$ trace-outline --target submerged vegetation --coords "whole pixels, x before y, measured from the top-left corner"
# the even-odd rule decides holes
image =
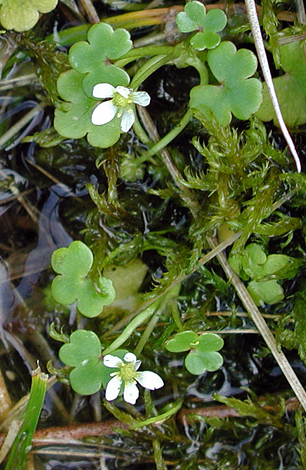
[[[16,11],[17,0],[0,0],[1,41],[1,231],[1,371],[0,379],[2,442],[0,461],[6,470],[75,468],[208,470],[223,469],[306,469],[305,314],[305,208],[306,180],[291,138],[281,134],[279,113],[271,99],[254,51],[258,47],[250,8],[234,2],[205,4],[194,0],[183,5],[110,0],[70,2],[27,0],[22,17]],[[269,62],[285,123],[289,128],[303,167],[305,151],[305,14],[301,2],[262,0],[258,12]],[[30,371],[36,370],[30,387]]]

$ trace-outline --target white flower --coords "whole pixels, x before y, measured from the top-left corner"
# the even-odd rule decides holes
[[[141,364],[141,361],[137,359],[133,353],[126,353],[123,360],[115,356],[109,354],[104,357],[103,362],[104,365],[111,368],[118,368],[118,371],[110,374],[112,377],[107,384],[105,394],[106,400],[110,401],[117,398],[121,389],[123,383],[124,385],[123,397],[126,402],[131,404],[135,404],[139,396],[139,391],[136,382],[138,382],[141,386],[150,390],[160,389],[164,385],[163,381],[159,375],[151,371],[137,372]]]
[[[92,93],[95,98],[108,99],[108,100],[101,103],[93,110],[91,117],[91,122],[95,125],[102,125],[111,121],[116,117],[121,119],[121,132],[128,132],[130,128],[131,128],[135,121],[135,114],[133,109],[133,105],[136,104],[143,106],[147,106],[150,102],[150,95],[146,92],[135,92],[132,90],[122,86],[113,87],[111,84],[105,83],[101,83],[94,86]]]

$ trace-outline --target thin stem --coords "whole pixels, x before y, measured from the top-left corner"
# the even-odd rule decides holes
[[[152,442],[154,457],[155,462],[156,466],[156,470],[167,470],[165,464],[163,460],[162,452],[160,442],[158,438],[153,438]]]
[[[161,313],[162,313],[163,309],[164,303],[163,303],[160,308],[156,311],[151,319],[148,324],[139,341],[134,351],[135,355],[138,357],[142,351],[148,340],[158,321]]]
[[[151,319],[146,328],[134,351],[136,356],[139,356],[143,348],[146,344],[155,326],[159,319],[160,314],[163,312],[166,306],[171,300],[176,299],[179,294],[180,288],[180,284],[173,286],[172,288],[164,298],[163,296],[163,300]]]
[[[45,104],[46,103],[41,103],[34,108],[30,111],[21,119],[18,122],[8,129],[8,131],[3,134],[0,138],[0,148],[3,148],[8,141],[16,134],[27,124],[44,108]]]
[[[245,0],[249,20],[259,60],[266,83],[280,128],[287,143],[295,162],[297,171],[299,174],[301,171],[301,163],[293,141],[285,123],[282,114],[275,89],[267,57],[259,23],[256,8],[255,0]]]
[[[112,352],[120,347],[123,343],[127,341],[134,331],[143,323],[154,314],[154,312],[159,308],[160,300],[158,299],[135,317],[131,321],[126,327],[123,331],[110,346],[103,351],[103,356]]]
[[[193,114],[192,110],[188,109],[188,110],[182,118],[180,122],[165,136],[161,139],[152,147],[148,150],[146,151],[146,155],[151,156],[152,156],[158,153],[165,147],[175,138],[179,135],[182,130],[187,126],[191,119]]]
[[[228,263],[224,252],[219,252],[217,257],[225,273],[235,288],[237,293],[255,325],[259,331],[266,343],[282,371],[305,411],[306,411],[306,393],[303,387],[292,368],[289,362],[277,344],[274,337],[257,307],[245,286],[237,275],[233,271]],[[215,248],[218,246],[218,242],[216,238],[207,237],[207,240],[211,248]]]
[[[142,83],[151,75],[157,70],[164,65],[168,63],[170,59],[170,55],[159,55],[161,56],[156,56],[148,60],[135,74],[131,82],[131,88],[136,89],[138,88],[141,83]]]
[[[142,142],[146,145],[150,145],[152,142],[146,132],[141,125],[137,113],[135,113],[135,121],[133,125],[133,129],[135,133],[141,142]],[[136,107],[139,113],[140,106],[137,105]]]
[[[178,304],[176,301],[174,304],[174,301],[171,305],[171,312],[173,320],[176,326],[179,331],[183,331],[184,329],[180,314],[179,313]]]
[[[209,76],[207,68],[203,60],[199,59],[198,57],[194,57],[190,56],[191,57],[186,60],[186,64],[195,68],[199,74],[200,78],[200,85],[204,85],[208,84],[209,80]]]
[[[168,170],[174,180],[176,184],[181,190],[181,196],[187,206],[195,217],[200,209],[198,202],[195,198],[192,191],[184,186],[181,182],[184,179],[174,163],[170,154],[166,148],[162,148],[166,146],[164,144],[160,151],[161,157],[165,166]],[[153,148],[155,149],[164,139],[160,139],[156,128],[148,112],[143,108],[138,110],[146,129],[153,142],[158,142]],[[172,134],[173,135],[180,132],[188,124],[190,115],[188,111],[181,121],[179,125],[175,127],[173,131],[177,131]],[[144,153],[144,155],[147,159],[150,155],[154,155],[155,152],[151,154],[150,150]],[[173,132],[171,131],[166,137]]]
[[[85,11],[90,22],[91,23],[93,24],[101,22],[100,21],[100,19],[94,6],[91,0],[80,0],[83,7]]]
[[[305,8],[303,0],[295,0],[296,2],[297,10],[297,14],[298,22],[303,25],[305,25],[306,23],[306,19]]]
[[[38,81],[38,79],[37,75],[33,73],[33,74],[24,75],[20,77],[12,78],[14,79],[3,80],[0,84],[0,90],[2,91],[6,90],[10,90],[16,87],[20,87],[28,85]]]

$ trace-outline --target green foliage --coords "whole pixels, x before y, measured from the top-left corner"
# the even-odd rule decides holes
[[[70,335],[70,342],[65,344],[60,348],[59,357],[62,362],[68,366],[73,368],[69,375],[70,384],[74,391],[82,395],[89,395],[95,393],[101,388],[102,378],[104,368],[101,359],[101,344],[99,339],[96,334],[91,331],[82,330],[78,330]]]
[[[54,251],[51,258],[51,264],[55,272],[59,274],[52,282],[52,293],[56,301],[67,306],[77,301],[77,306],[80,312],[85,316],[90,317],[94,317],[98,315],[102,312],[104,306],[110,304],[115,300],[116,294],[111,280],[100,276],[95,285],[88,275],[93,263],[93,256],[91,250],[83,243],[79,241],[75,241],[70,244],[68,248],[61,248]]]
[[[83,88],[82,84],[85,76],[73,70],[70,70],[60,75],[58,82],[58,91],[61,97],[67,101],[61,107],[61,109],[56,109],[55,112],[54,126],[57,132],[62,136],[68,138],[80,138],[87,135],[87,140],[92,146],[104,148],[109,147],[117,142],[120,136],[120,120],[116,118],[110,122],[101,126],[93,125],[91,121],[91,115],[98,102],[96,99],[88,97]]]
[[[207,56],[208,64],[213,74],[220,83],[218,86],[212,85],[200,85],[193,88],[190,94],[190,107],[195,109],[207,115],[210,111],[222,126],[226,126],[231,122],[232,114],[239,119],[243,120],[247,120],[258,110],[262,100],[262,86],[260,81],[255,78],[250,78],[255,72],[257,68],[257,60],[255,55],[249,50],[243,49],[237,50],[234,44],[226,40],[213,50],[208,51]]]
[[[131,49],[132,45],[128,31],[121,29],[113,30],[111,26],[105,23],[94,24],[89,30],[87,37],[87,41],[81,41],[75,44],[70,48],[69,55],[69,61],[72,68],[81,74],[85,74],[82,85],[85,92],[89,97],[92,97],[92,90],[95,85],[99,83],[109,83],[115,87],[119,85],[126,86],[129,84],[129,75],[123,70],[113,65],[111,61],[118,59],[125,54]]]
[[[36,370],[32,371],[32,378],[30,394],[23,414],[22,421],[19,431],[12,445],[11,451],[5,466],[5,470],[26,470],[28,467],[28,455],[32,446],[32,439],[37,426],[44,401],[45,395],[47,389],[48,375],[42,372],[39,366]],[[18,421],[15,421],[15,427]]]
[[[306,67],[304,51],[304,43],[297,41],[293,41],[280,46],[280,58],[281,66],[285,73],[273,80],[284,119],[288,126],[297,126],[306,123]],[[277,120],[268,91],[265,83],[263,89],[263,102],[257,114],[258,117],[264,121],[269,121],[273,119],[275,124],[277,124]]]
[[[272,414],[262,406],[258,402],[257,397],[250,397],[244,401],[234,398],[230,398],[219,395],[214,395],[214,399],[222,403],[234,408],[242,416],[253,417],[260,423],[265,424],[263,423],[269,424],[279,429],[285,430],[290,432],[290,427],[285,425],[281,419],[285,411],[284,402],[279,403],[278,406],[280,409],[279,414]]]
[[[267,256],[265,252],[261,246],[255,243],[251,243],[242,252],[234,253],[229,256],[229,263],[234,271],[244,280],[252,279],[247,287],[257,306],[263,303],[272,304],[280,302],[284,297],[283,288],[278,284],[278,280],[293,278],[298,272],[301,265],[302,261],[282,254],[272,254]]]
[[[288,314],[281,318],[277,326],[276,337],[279,343],[289,350],[296,349],[301,359],[306,363],[306,336],[305,338],[306,324],[305,306],[306,298],[306,290],[304,285],[301,286],[299,292],[294,297],[294,302],[293,307]]]
[[[192,37],[191,42],[192,46],[197,50],[212,49],[219,45],[221,38],[217,33],[223,30],[226,26],[227,18],[224,12],[219,9],[213,9],[206,14],[206,9],[204,5],[197,1],[191,1],[185,5],[184,12],[179,13],[176,18],[176,22],[179,30],[186,33],[195,31],[199,31]]]
[[[171,352],[181,352],[191,350],[185,359],[185,368],[192,374],[199,375],[206,371],[214,371],[220,368],[223,363],[223,359],[220,353],[216,352],[222,348],[224,343],[222,338],[216,334],[212,333],[204,333],[199,336],[194,331],[185,331],[179,333],[173,338],[166,343],[166,349]]]
[[[113,30],[107,23],[99,23],[91,27],[88,32],[88,41],[82,41],[73,45],[69,52],[69,61],[73,69],[61,74],[57,84],[59,94],[64,101],[55,111],[54,127],[61,136],[68,138],[80,138],[86,135],[89,143],[94,147],[107,148],[113,145],[120,139],[120,119],[115,117],[112,121],[102,125],[92,125],[91,116],[94,109],[100,102],[92,96],[93,87],[99,83],[108,83],[114,86],[127,86],[130,80],[128,74],[120,68],[113,65],[111,61],[117,59],[130,50],[132,44],[129,33],[122,29]]]
[[[70,384],[73,390],[81,395],[90,395],[99,391],[102,385],[105,387],[111,376],[110,374],[116,370],[103,365],[101,355],[101,344],[99,338],[94,332],[85,330],[77,330],[70,335],[70,342],[65,344],[60,348],[59,355],[60,360],[66,365],[72,368],[69,374],[69,378]],[[112,354],[122,359],[128,351],[123,350],[117,350]]]
[[[257,281],[252,281],[248,284],[247,288],[257,306],[259,306],[264,303],[272,305],[281,302],[284,298],[284,293],[282,288],[276,280],[265,280],[261,281],[259,280]]]
[[[19,0],[0,0],[1,9],[0,10],[0,21],[3,27],[7,29],[12,29],[18,32],[28,31],[36,24],[39,18],[39,13],[47,13],[51,11],[56,7],[58,0],[22,0],[22,5]]]

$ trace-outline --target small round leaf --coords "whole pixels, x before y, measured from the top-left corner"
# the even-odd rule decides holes
[[[89,360],[84,365],[77,367],[71,371],[69,378],[71,386],[73,390],[81,395],[90,395],[95,393],[100,390],[102,381],[102,373],[103,365],[101,361],[93,358]]]
[[[70,335],[70,342],[65,344],[60,348],[59,353],[59,357],[62,362],[70,367],[74,367],[84,365],[92,358],[99,358],[101,354],[101,345],[100,341],[98,337],[94,332],[85,330],[77,330]]]
[[[220,353],[211,351],[203,352],[197,349],[195,349],[188,354],[185,359],[185,365],[187,370],[191,373],[195,375],[200,375],[206,371],[206,370],[211,372],[216,370],[220,368],[223,363],[223,359]]]
[[[168,341],[166,345],[166,349],[171,352],[180,352],[189,350],[191,347],[191,343],[193,343],[197,341],[198,340],[198,336],[195,332],[191,331],[186,331],[178,333],[174,338],[173,338]]]
[[[224,343],[223,339],[218,335],[214,333],[202,333],[198,338],[198,345],[194,347],[198,350],[203,352],[208,351],[217,351],[221,349],[223,347]]]
[[[282,288],[276,280],[266,280],[268,281],[262,280],[264,281],[254,281],[250,282],[247,288],[255,303],[259,306],[265,303],[272,305],[278,303],[284,299],[284,293]]]
[[[208,51],[207,55],[208,63],[213,74],[220,83],[221,86],[207,85],[200,85],[193,88],[190,94],[190,107],[195,109],[206,115],[212,113],[222,126],[230,125],[232,114],[239,119],[245,120],[258,110],[262,100],[262,86],[260,81],[254,78],[248,78],[255,73],[257,66],[257,60],[255,55],[249,50],[243,49],[237,50],[234,44],[228,41],[224,41],[215,48]]]
[[[55,251],[51,258],[51,263],[54,270],[61,275],[56,276],[52,283],[51,288],[54,299],[58,302],[64,305],[69,305],[77,301],[77,305],[79,310],[83,315],[91,318],[98,315],[102,312],[104,305],[110,305],[115,299],[116,293],[111,280],[101,277],[97,278],[97,289],[92,280],[87,276],[92,265],[93,257],[91,250],[83,243],[79,241],[75,241],[70,244],[68,248],[61,248]]]

